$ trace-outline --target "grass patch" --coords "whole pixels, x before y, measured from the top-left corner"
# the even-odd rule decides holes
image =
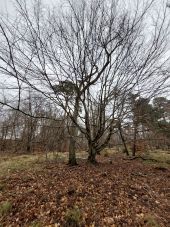
[[[156,169],[160,170],[158,169],[162,170],[160,169],[164,170],[163,169],[166,170],[170,167],[170,165],[167,163],[156,163],[155,165],[155,169]]]
[[[147,227],[159,227],[159,225],[156,220],[154,216],[152,215],[145,215],[144,218],[144,226]]]
[[[8,212],[9,214],[12,208],[12,206],[11,202],[7,201],[5,201],[1,203],[0,206],[0,216],[4,216],[8,214]]]
[[[77,207],[73,207],[73,208],[68,210],[66,213],[65,217],[66,225],[64,226],[69,227],[77,227],[81,226],[82,219],[82,215],[80,209]]]
[[[151,152],[149,153],[149,157],[150,157],[158,161],[168,163],[170,164],[170,154],[168,152],[160,151],[158,152]]]
[[[102,154],[104,157],[109,157],[110,155],[109,151],[108,150],[104,150]]]
[[[16,170],[20,170],[27,169],[34,166],[34,165],[37,161],[37,157],[33,155],[28,155],[27,157],[22,155],[20,156],[12,157],[8,157],[10,158],[4,160],[0,160],[0,176],[3,176]]]
[[[160,168],[169,168],[170,166],[170,154],[168,152],[162,151],[151,151],[153,152],[149,152],[147,155],[143,156],[147,159],[143,161],[145,162],[143,163],[148,164],[154,164],[155,167]]]
[[[57,152],[49,152],[47,155],[47,160],[46,158],[47,161],[58,162],[62,162],[62,163],[66,161],[67,157],[67,155],[68,154],[64,153],[59,152],[61,153]]]
[[[45,163],[46,160],[49,161],[59,161],[60,163],[61,159],[63,162],[65,158],[65,154],[59,154],[55,155],[52,153],[48,153],[47,159],[45,154],[33,154],[25,155],[9,156],[9,157],[7,156],[0,158],[0,177],[7,175],[14,171],[21,170],[33,169],[37,170],[42,167],[41,163]]]
[[[1,192],[5,190],[5,186],[7,186],[2,182],[0,182],[0,192]]]
[[[33,221],[29,226],[30,227],[42,227],[42,224],[41,223],[37,221]]]
[[[113,149],[105,148],[107,149],[104,149],[101,153],[102,156],[106,157],[110,157],[115,155],[116,153],[117,155],[117,151]]]

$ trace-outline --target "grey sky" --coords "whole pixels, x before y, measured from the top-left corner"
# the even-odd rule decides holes
[[[2,12],[3,10],[3,12],[8,8],[10,10],[12,10],[12,4],[10,0],[0,0],[0,11]]]
[[[4,13],[9,12],[7,13],[13,14],[14,12],[14,4],[15,0],[0,0],[0,13]],[[61,3],[61,0],[60,1],[58,0],[43,0],[44,3],[48,5],[54,4],[55,6],[55,3]],[[25,0],[28,2],[34,2],[34,0]]]
[[[0,13],[4,13],[5,14],[7,12],[11,15],[15,17],[14,4],[15,0],[0,0]],[[47,5],[53,5],[58,6],[62,4],[65,0],[41,0]],[[154,1],[158,4],[156,4],[156,8],[160,8],[159,9],[165,4],[166,4],[166,0],[156,0]],[[133,5],[135,1],[136,0],[124,0],[127,4],[127,2],[131,2]],[[30,4],[36,0],[26,0],[26,2]],[[148,1],[146,0],[138,0],[142,2],[143,1]],[[147,22],[148,24],[148,19]],[[80,0],[76,0],[78,1]],[[90,1],[92,0],[88,0]],[[119,0],[121,1],[123,0]],[[158,7],[159,6],[161,7]]]
[[[0,12],[3,13],[1,12],[5,13],[7,11],[11,13],[15,12],[13,11],[14,9],[13,7],[15,0],[0,0]],[[42,0],[45,4],[50,5],[60,4],[65,0]],[[161,3],[166,4],[166,2],[170,2],[170,0],[155,0],[155,2],[157,6],[161,6],[163,4]],[[28,4],[30,1],[30,3],[36,1],[34,0],[26,0]],[[133,1],[136,2],[133,0],[125,0],[125,2],[130,2],[132,3]],[[141,2],[144,1],[142,0],[141,1]],[[148,0],[144,0],[145,1],[146,1]]]
[[[16,16],[15,9],[14,4],[15,6],[15,0],[0,0],[0,15],[2,15],[6,16],[7,12],[9,14],[7,15],[14,17]],[[163,8],[165,7],[167,2],[170,3],[170,0],[154,0],[153,9],[153,14],[151,11],[151,17],[155,18],[158,16],[154,15],[155,14],[157,10],[158,11],[162,10],[163,13]],[[54,7],[53,6],[57,8],[59,12],[63,7],[65,4],[63,3],[67,0],[42,0],[42,2],[46,5],[50,6]],[[132,6],[133,7],[137,1],[142,5],[143,2],[147,3],[151,1],[152,0],[122,0],[118,1],[120,2],[131,8],[130,6]],[[34,0],[25,0],[28,5],[30,4],[31,5],[36,1]],[[148,19],[146,20],[147,24],[149,24],[150,23]],[[73,0],[75,1],[79,2],[79,0]],[[92,1],[90,0],[85,0],[88,1]],[[169,12],[170,14],[170,10],[169,8]]]

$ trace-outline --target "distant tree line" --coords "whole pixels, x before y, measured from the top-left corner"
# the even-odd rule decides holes
[[[24,106],[25,110],[29,107],[30,114],[34,113],[34,117],[31,117],[15,110],[11,109],[7,109],[5,110],[1,108],[0,127],[0,152],[27,153],[51,151],[62,152],[69,152],[69,145],[71,122],[64,113],[57,110],[49,103],[45,103],[42,97],[30,94],[25,101]],[[117,120],[114,126],[114,131],[106,147],[115,148],[119,149],[128,155],[134,155],[154,149],[161,149],[166,150],[170,149],[170,100],[164,97],[155,97],[152,101],[133,94],[129,94],[129,99],[127,105],[129,109],[124,116],[124,118]],[[87,140],[81,131],[77,130],[77,135],[75,139],[76,147],[77,150],[88,150],[88,142]],[[38,118],[40,113],[44,113],[45,118]],[[95,123],[95,118],[91,118],[91,122]],[[85,126],[82,123],[82,129],[83,131]]]

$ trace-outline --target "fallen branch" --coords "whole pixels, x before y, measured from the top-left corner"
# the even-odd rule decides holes
[[[151,158],[147,158],[140,156],[130,156],[132,157],[123,158],[123,160],[130,160],[141,159],[145,161],[150,161],[154,162],[165,163],[163,161],[159,161],[159,160]]]

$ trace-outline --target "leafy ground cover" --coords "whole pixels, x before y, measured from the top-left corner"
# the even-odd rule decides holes
[[[52,162],[47,162],[39,156],[35,158],[23,156],[21,158],[17,157],[0,161],[0,166],[3,167],[0,176],[0,226],[9,226],[13,227],[21,226],[36,227],[47,226],[51,227],[64,226],[88,226],[94,227],[113,226],[111,227],[124,226],[134,227],[141,226],[146,226],[150,227],[163,226],[168,227],[170,222],[169,218],[170,206],[170,169],[167,163],[165,168],[157,162],[147,164],[140,160],[125,160],[123,156],[119,154],[115,154],[110,157],[110,154],[98,157],[99,164],[95,166],[87,163],[85,159],[79,159],[79,165],[72,168],[62,161]],[[8,162],[8,169],[15,163],[14,160],[18,160],[21,165],[17,165],[5,174],[5,166],[4,162]]]

